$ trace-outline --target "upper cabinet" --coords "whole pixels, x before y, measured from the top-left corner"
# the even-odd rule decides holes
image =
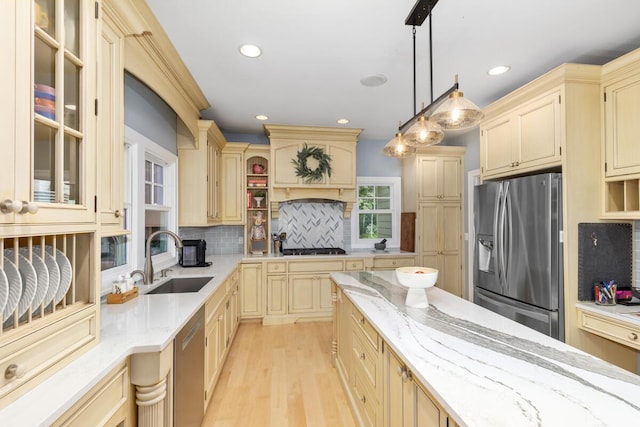
[[[221,196],[220,183],[222,175],[222,150],[226,143],[224,137],[214,122],[210,120],[198,120],[199,135],[194,144],[186,143],[178,144],[179,182],[179,226],[208,226],[222,223],[222,216],[220,200]],[[179,139],[191,137],[188,130],[183,127],[179,127]]]
[[[111,235],[125,233],[124,224],[124,68],[123,55],[124,35],[114,23],[107,8],[103,17],[100,41],[100,57],[98,73],[99,88],[98,93],[98,104],[99,108],[97,140],[100,160],[97,164],[99,188],[98,207],[102,235]]]
[[[74,0],[38,0],[36,1],[3,1],[0,6],[2,47],[0,48],[6,63],[0,80],[4,99],[1,109],[3,138],[0,138],[0,147],[6,159],[0,186],[0,199],[3,203],[0,223],[30,224],[95,222],[95,158],[96,114],[94,107],[96,80],[97,20],[95,10],[97,3]]]
[[[638,118],[640,114],[640,50],[636,50],[603,66],[602,88],[603,94],[604,139],[603,158],[604,181],[603,202],[603,216],[609,218],[640,219],[640,122]]]
[[[562,88],[553,88],[514,108],[499,114],[493,114],[487,110],[485,119],[481,124],[480,130],[481,140],[481,164],[483,178],[496,177],[561,165],[561,116],[560,105],[562,94]]]
[[[356,150],[357,138],[362,129],[355,129],[276,125],[265,125],[265,130],[270,139],[272,168],[271,203],[272,215],[277,216],[278,203],[283,201],[307,198],[322,198],[345,201],[345,217],[349,217],[352,206],[356,199]],[[317,180],[298,174],[295,162],[301,163],[309,174],[317,174]],[[323,173],[327,169],[322,157],[327,161],[332,173]],[[323,156],[329,156],[329,160]]]
[[[229,143],[222,149],[221,162],[221,167],[222,175],[220,193],[221,191],[220,207],[222,223],[226,225],[244,225],[245,200],[244,185],[243,183],[245,175],[244,160],[244,153],[249,145],[248,143]]]

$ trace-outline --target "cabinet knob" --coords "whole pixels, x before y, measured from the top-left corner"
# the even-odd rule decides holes
[[[638,339],[638,335],[636,333],[632,332],[630,334],[629,332],[628,338],[632,340],[636,340]]]
[[[363,316],[360,320],[360,322],[363,326],[365,323],[365,319]]]
[[[18,379],[25,375],[25,370],[23,366],[19,366],[16,364],[11,364],[6,368],[4,376],[6,380]]]
[[[120,218],[122,216],[122,212],[120,210],[116,210],[114,213],[115,218]]]
[[[360,399],[362,403],[366,403],[366,396],[363,395]]]
[[[359,357],[361,360],[365,360],[366,359],[366,355],[365,353],[361,353],[359,356]]]
[[[0,209],[2,213],[16,213],[20,212],[22,208],[22,204],[20,201],[7,199],[0,203]]]
[[[38,209],[38,205],[34,202],[21,201],[21,208],[19,212],[20,214],[24,214],[28,213],[33,214],[37,213]]]
[[[397,374],[401,377],[405,370],[405,368],[403,366],[398,366],[397,370]]]

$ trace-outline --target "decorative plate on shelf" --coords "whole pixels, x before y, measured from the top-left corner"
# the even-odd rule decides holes
[[[55,296],[54,300],[54,304],[58,304],[64,297],[70,286],[72,279],[72,267],[69,260],[63,252],[56,248],[54,257],[60,271],[60,283]],[[46,246],[47,252],[53,255],[53,247],[50,246]]]
[[[6,275],[4,270],[0,269],[0,315],[5,307],[7,303],[9,294],[9,283]],[[0,322],[1,323],[2,318]]]
[[[21,280],[21,285],[22,291],[18,306],[18,316],[22,316],[30,308],[36,293],[38,283],[35,269],[29,260],[21,254],[18,254],[18,269]],[[5,249],[5,263],[7,258],[14,260],[15,256],[13,248]]]
[[[37,289],[31,307],[34,313],[40,306],[46,296],[49,284],[49,273],[44,261],[34,248],[31,255],[31,263],[36,273],[37,279]],[[25,257],[28,257],[29,252],[28,248],[22,247],[20,250],[20,254]]]
[[[22,281],[17,266],[10,260],[6,257],[4,257],[4,271],[7,277],[9,285],[9,293],[7,303],[2,314],[2,321],[11,318],[19,302],[22,292]]]
[[[53,301],[59,287],[60,283],[60,269],[54,257],[50,253],[45,251],[44,254],[44,262],[49,274],[49,284],[45,295],[43,301],[44,306],[46,307]],[[38,250],[37,251],[38,254],[42,254],[41,250],[41,246],[37,246]],[[36,251],[36,247],[34,245],[34,252]]]

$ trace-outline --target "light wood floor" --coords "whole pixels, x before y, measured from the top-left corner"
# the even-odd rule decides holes
[[[283,427],[328,426],[355,426],[345,394],[341,387],[337,372],[331,365],[332,322],[310,322],[287,325],[264,326],[259,323],[242,323],[230,351],[214,393],[213,399],[204,417],[203,426],[262,426]]]

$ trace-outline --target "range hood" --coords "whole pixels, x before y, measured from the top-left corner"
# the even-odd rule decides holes
[[[343,202],[345,219],[349,217],[357,198],[356,171],[356,150],[357,138],[363,129],[280,125],[263,125],[270,142],[271,169],[270,174],[270,198],[272,217],[278,218],[278,207],[280,202],[304,199],[323,199]],[[309,180],[297,175],[295,163],[305,148],[330,156],[331,177],[326,173],[316,180]],[[318,160],[309,155],[305,160],[309,170],[316,170],[319,166]]]

